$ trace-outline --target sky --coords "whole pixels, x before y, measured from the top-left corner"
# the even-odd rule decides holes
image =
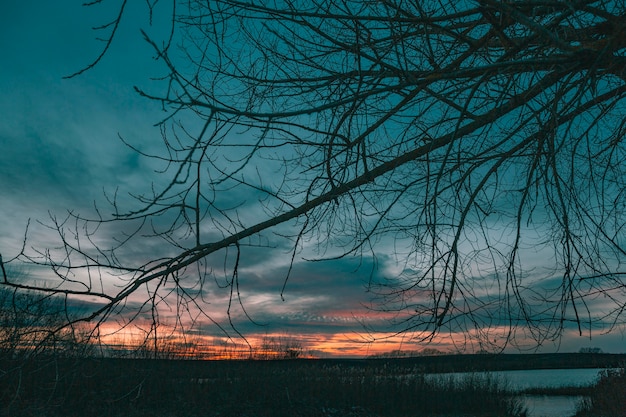
[[[159,30],[158,25],[150,27],[143,2],[131,2],[117,38],[105,56],[93,69],[70,79],[64,78],[91,63],[102,51],[103,43],[98,41],[92,28],[111,20],[116,11],[106,3],[100,7],[82,7],[80,1],[53,2],[42,0],[19,1],[11,0],[0,5],[0,49],[3,58],[0,69],[0,248],[4,260],[11,259],[19,252],[30,219],[28,244],[42,248],[58,245],[58,236],[40,223],[49,223],[51,218],[63,219],[68,211],[93,216],[95,205],[106,205],[105,193],[112,194],[117,187],[130,192],[146,189],[154,179],[154,166],[124,145],[117,135],[145,150],[157,149],[161,135],[154,125],[163,118],[163,110],[155,103],[138,97],[133,86],[149,87],[164,70],[154,60],[138,29]],[[429,345],[411,340],[410,334],[394,336],[384,332],[388,317],[369,308],[372,300],[366,283],[392,273],[395,267],[382,252],[377,260],[349,258],[326,262],[297,262],[282,300],[281,291],[290,254],[279,247],[272,251],[246,250],[246,268],[240,272],[243,303],[256,324],[237,315],[237,329],[249,339],[275,335],[299,338],[307,350],[318,356],[363,356],[396,349],[417,350],[432,348],[447,352],[477,348],[449,338],[435,339]],[[567,331],[562,340],[544,344],[539,350],[569,352],[595,345],[607,352],[625,352],[624,335],[618,332],[608,335],[594,335],[592,340]],[[213,318],[226,327],[227,291],[214,291],[209,307]],[[207,322],[194,330],[214,341],[224,340],[224,334]],[[27,273],[43,281],[49,271],[27,267]],[[139,248],[136,256],[149,256],[149,248]],[[372,334],[364,331],[364,323],[379,330]],[[372,343],[371,336],[382,339]]]

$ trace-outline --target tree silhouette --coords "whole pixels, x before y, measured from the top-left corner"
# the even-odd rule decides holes
[[[135,312],[150,311],[154,327],[158,324],[159,306],[175,298],[178,311],[197,309],[210,318],[201,290],[207,281],[215,279],[215,256],[223,256],[231,299],[228,310],[239,300],[239,269],[246,262],[245,248],[289,244],[292,267],[309,247],[317,248],[317,260],[351,257],[373,257],[392,247],[401,273],[369,284],[381,310],[394,313],[394,328],[425,340],[443,331],[464,331],[470,337],[501,346],[521,335],[539,342],[558,338],[572,322],[581,334],[596,328],[606,331],[623,326],[626,290],[624,281],[625,159],[626,4],[613,1],[408,1],[294,0],[251,2],[227,0],[172,2],[149,7],[171,14],[171,26],[162,40],[143,35],[164,67],[163,89],[135,89],[147,99],[159,101],[169,114],[160,124],[164,152],[154,155],[136,148],[138,153],[165,165],[157,180],[133,201],[115,195],[108,198],[115,214],[52,220],[64,248],[60,251],[21,252],[19,258],[52,267],[61,282],[53,288],[35,288],[75,296],[97,296],[103,304],[83,319],[103,321],[120,312],[130,295],[143,294],[145,301]],[[102,28],[108,40],[102,54],[115,45],[116,29],[125,12],[123,3],[115,20]],[[153,259],[136,259],[128,255],[137,244],[157,248]],[[123,224],[123,231],[108,244],[97,238],[101,229]],[[116,276],[121,287],[107,290],[98,279],[77,279],[78,271],[89,277]],[[536,268],[532,261],[539,253],[551,268]]]

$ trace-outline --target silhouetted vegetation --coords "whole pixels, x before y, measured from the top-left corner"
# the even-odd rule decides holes
[[[579,412],[575,415],[578,417],[590,417],[601,416],[622,417],[626,416],[626,368],[622,368],[615,370],[608,369],[602,372],[598,382],[589,393],[589,397],[584,401]]]
[[[81,360],[41,358],[12,368],[10,363],[3,363],[3,369],[8,370],[0,381],[2,413],[7,416],[201,416],[420,416],[454,414],[513,416],[525,416],[519,401],[507,391],[503,382],[477,373],[462,380],[445,377],[432,381],[415,369],[391,362],[379,361],[353,367],[347,362],[305,360],[293,361],[230,361],[208,362],[113,359],[87,359]],[[204,373],[194,372],[194,365],[199,365]]]
[[[0,359],[14,359],[31,356],[44,351],[48,354],[53,354],[58,357],[77,356],[84,357],[92,347],[87,329],[78,325],[68,326],[68,312],[65,304],[59,296],[38,294],[30,291],[5,287],[0,287]]]
[[[161,348],[157,360],[146,345],[139,350],[107,351],[124,357],[90,357],[68,354],[58,349],[42,349],[35,355],[14,354],[0,358],[0,416],[14,417],[31,416],[204,416],[354,416],[373,417],[463,415],[486,416],[525,416],[525,411],[517,394],[509,390],[506,382],[480,372],[488,370],[588,367],[614,367],[625,360],[625,355],[597,354],[475,355],[443,355],[406,358],[364,359],[287,360],[293,348],[300,352],[298,344],[289,338],[268,338],[250,354],[256,360],[207,361],[172,359],[193,357]],[[620,414],[593,414],[598,410],[618,409],[625,395],[623,374],[607,371],[596,388],[556,388],[524,393],[551,395],[589,395],[584,416]],[[466,378],[460,380],[454,376],[426,377],[429,372],[470,372]]]

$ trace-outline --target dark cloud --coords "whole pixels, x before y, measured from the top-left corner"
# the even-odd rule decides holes
[[[129,2],[129,17],[121,23],[118,41],[96,68],[74,79],[61,79],[91,63],[101,51],[102,43],[96,41],[91,28],[110,21],[116,11],[102,6],[87,8],[47,1],[9,3],[0,15],[0,48],[3,52],[3,64],[0,69],[0,173],[0,252],[6,260],[20,249],[27,218],[48,221],[48,210],[62,218],[67,209],[91,218],[95,215],[94,201],[105,216],[113,212],[102,193],[113,194],[118,186],[121,207],[131,209],[138,205],[128,193],[148,193],[153,182],[158,190],[169,177],[153,173],[163,165],[139,156],[118,140],[118,134],[134,146],[148,153],[158,153],[162,145],[160,133],[153,125],[165,116],[158,104],[139,98],[132,86],[155,88],[147,78],[164,74],[139,34],[139,27],[160,38],[168,25],[149,27],[142,2]],[[397,265],[391,253],[393,246],[380,242],[376,259],[368,257],[312,262],[303,259],[319,256],[309,242],[297,253],[290,273],[293,240],[269,233],[254,237],[242,244],[238,272],[238,290],[230,300],[231,287],[224,285],[231,281],[236,254],[233,248],[215,253],[204,260],[208,273],[201,285],[196,272],[190,270],[180,283],[189,295],[202,297],[207,315],[227,330],[231,324],[226,312],[231,300],[231,319],[236,329],[247,335],[284,332],[304,338],[310,344],[334,343],[337,352],[353,351],[349,335],[364,331],[363,324],[387,332],[397,328],[389,325],[393,313],[369,310],[379,284],[395,286],[414,271]],[[508,325],[511,313],[521,318],[521,309],[513,303],[510,311],[499,290],[486,284],[494,277],[473,280],[474,288],[486,288],[472,302],[477,314],[495,328]],[[270,215],[255,204],[266,197],[264,192],[243,187],[229,189],[226,183],[216,207],[238,207],[241,223],[252,224]],[[129,245],[118,255],[139,265],[157,257],[173,255],[173,249],[158,239],[142,239],[141,244]],[[96,244],[111,247],[113,238],[136,231],[136,223],[110,223],[100,229]],[[281,185],[281,174],[262,166],[267,172],[243,169],[240,174],[250,181],[262,181],[268,189]],[[30,243],[40,247],[56,247],[59,241],[53,232],[32,222]],[[186,314],[197,321],[188,331],[220,337],[224,334],[205,316],[191,310]],[[561,277],[529,276],[528,292],[544,293],[559,286]],[[149,313],[140,299],[131,299],[117,309],[110,320],[123,322],[135,312]],[[102,300],[86,298],[72,302],[71,311],[92,311],[102,306]],[[574,349],[580,341],[573,323],[567,322],[565,348]],[[540,321],[552,317],[544,302],[531,306],[533,317]],[[105,290],[112,291],[121,283],[113,274],[102,270]],[[527,262],[540,264],[554,255],[528,252]],[[161,312],[165,321],[174,322],[176,300]],[[219,240],[223,235],[214,229],[207,229],[201,239],[205,242]],[[172,214],[155,219],[154,228],[167,228],[172,221]],[[35,268],[29,271],[35,280],[45,280],[47,271]],[[620,334],[612,334],[606,348],[619,346]],[[452,335],[472,320],[450,324]],[[276,232],[293,233],[294,222],[280,227]],[[586,307],[594,308],[604,301],[597,298]],[[231,160],[218,163],[238,164],[236,153]],[[589,329],[595,338],[600,329]],[[247,317],[238,301],[255,323]]]

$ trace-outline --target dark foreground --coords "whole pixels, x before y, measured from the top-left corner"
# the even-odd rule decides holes
[[[552,355],[446,356],[422,358],[363,360],[223,361],[217,362],[121,359],[65,359],[41,358],[27,362],[3,362],[0,371],[0,415],[16,417],[27,416],[67,416],[194,417],[263,416],[318,417],[335,416],[390,417],[450,415],[512,417],[526,415],[517,397],[507,391],[502,383],[482,374],[471,375],[461,383],[445,377],[434,383],[420,376],[423,372],[469,371],[546,368],[617,367],[625,363],[626,355]],[[588,411],[579,416],[626,416],[626,379],[623,372],[609,373],[599,383],[599,390],[589,390]]]

